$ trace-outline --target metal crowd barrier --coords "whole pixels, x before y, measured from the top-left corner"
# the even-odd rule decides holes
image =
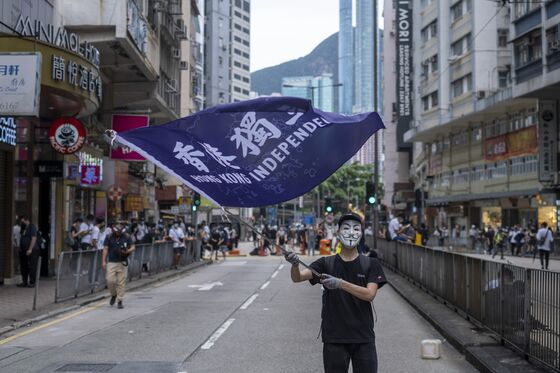
[[[383,239],[378,239],[378,258],[387,266],[408,278],[481,326],[485,327],[499,337],[502,343],[507,343],[522,353],[527,358],[531,358],[555,370],[560,372],[560,273],[536,269],[531,269],[467,256],[456,253],[398,242],[389,242]]]
[[[105,273],[102,268],[101,262],[102,258],[102,250],[89,250],[87,251],[64,251],[60,253],[57,269],[56,278],[55,303],[100,291],[106,288]],[[136,244],[136,248],[128,258],[128,281],[138,280],[147,275],[151,275],[172,269],[175,256],[171,242],[147,244]],[[200,242],[197,240],[188,242],[181,258],[180,266],[184,266],[200,259]]]

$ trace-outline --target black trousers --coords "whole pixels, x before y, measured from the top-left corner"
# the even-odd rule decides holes
[[[541,268],[546,269],[548,269],[549,265],[549,261],[550,251],[544,250],[539,250],[539,257],[541,265]]]
[[[353,344],[339,343],[324,343],[323,350],[323,360],[325,373],[347,373],[350,361],[352,362],[353,373],[377,373],[378,364],[375,343],[357,343]]]
[[[22,284],[29,284],[33,285],[35,283],[35,279],[37,270],[37,264],[39,256],[39,249],[32,250],[32,254],[28,256],[25,250],[20,249],[19,252],[20,266],[20,270],[22,278]]]

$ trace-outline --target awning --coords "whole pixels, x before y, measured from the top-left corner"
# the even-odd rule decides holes
[[[533,196],[539,193],[540,189],[529,189],[525,190],[518,190],[497,192],[493,192],[477,194],[464,194],[430,198],[426,200],[426,205],[441,205],[450,203],[455,202],[463,202],[487,199],[494,199],[511,197],[518,196]]]

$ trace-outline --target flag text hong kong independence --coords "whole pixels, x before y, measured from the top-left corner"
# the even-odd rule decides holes
[[[367,113],[349,116],[325,112],[312,108],[309,100],[291,97],[265,97],[252,100],[216,106],[164,125],[141,128],[118,134],[116,138],[119,143],[136,151],[218,205],[234,207],[254,207],[277,204],[302,195],[326,179],[355,154],[369,137],[384,126],[377,113]]]

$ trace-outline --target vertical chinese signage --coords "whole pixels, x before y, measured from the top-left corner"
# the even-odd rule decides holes
[[[118,133],[124,132],[138,128],[149,126],[149,116],[145,115],[134,115],[114,114],[112,117],[112,129]],[[113,159],[141,161],[145,159],[136,152],[130,150],[126,148],[111,149],[111,158]]]
[[[558,123],[557,112],[557,102],[554,100],[543,100],[539,102],[538,146],[539,152],[539,182],[550,183],[555,181],[555,175],[557,172],[557,127]]]
[[[397,149],[400,151],[411,151],[412,144],[404,142],[404,134],[410,127],[412,119],[412,96],[413,92],[412,81],[412,15],[412,0],[397,0],[396,15],[397,19],[396,26],[396,62],[397,66],[396,77],[397,134]]]
[[[39,111],[39,105],[41,61],[41,55],[38,53],[0,53],[0,114],[12,116],[37,116]]]

